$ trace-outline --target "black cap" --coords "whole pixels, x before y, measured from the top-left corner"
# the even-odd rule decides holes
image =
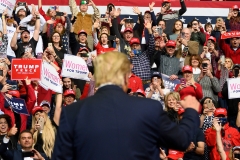
[[[240,70],[240,64],[234,64],[233,69],[235,68],[239,68]]]
[[[127,18],[123,21],[125,21],[125,23],[134,23],[134,20],[131,18]]]
[[[162,78],[162,77],[160,72],[153,72],[151,78],[152,80],[153,77],[157,77]]]
[[[21,36],[24,32],[28,32],[30,35],[30,31],[28,30],[24,30],[21,32]]]

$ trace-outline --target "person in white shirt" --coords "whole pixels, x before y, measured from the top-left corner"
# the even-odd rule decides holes
[[[26,17],[21,20],[20,22],[20,26],[26,26],[28,31],[30,32],[30,38],[34,37],[33,36],[33,35],[35,28],[36,17],[33,11],[32,12],[32,13]],[[39,35],[39,39],[37,44],[35,52],[36,54],[41,53],[43,53],[43,41],[41,35]],[[45,25],[46,21],[42,15],[39,15],[40,19],[40,29],[39,33],[41,33],[43,30],[43,26]]]

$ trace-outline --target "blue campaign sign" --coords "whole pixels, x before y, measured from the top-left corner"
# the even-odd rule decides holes
[[[8,102],[11,107],[13,111],[19,114],[29,115],[26,104],[24,99],[16,98],[12,98],[10,99],[5,97],[6,101]]]
[[[167,88],[171,90],[171,91],[175,91],[174,90],[177,84],[180,84],[180,80],[178,79],[174,80],[170,80],[168,75],[162,74],[160,75],[162,75],[162,79],[164,83],[165,88]]]

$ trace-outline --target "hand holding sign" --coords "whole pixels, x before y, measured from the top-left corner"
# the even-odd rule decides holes
[[[11,128],[7,134],[8,137],[13,136],[17,133],[18,129],[16,128],[16,124],[14,124],[12,128]]]
[[[27,76],[25,80],[26,85],[30,85],[31,84],[31,80],[30,79],[29,80]]]

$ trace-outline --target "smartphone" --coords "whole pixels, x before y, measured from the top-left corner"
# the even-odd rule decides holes
[[[207,68],[208,64],[206,63],[202,63],[202,68]]]
[[[21,26],[18,28],[21,30],[27,30],[27,27]]]
[[[228,123],[227,122],[227,118],[223,117],[220,117],[219,119],[219,123],[224,124]]]
[[[39,117],[39,119],[37,123],[38,124],[39,124],[42,131],[44,124],[44,118],[43,117]]]
[[[108,19],[106,18],[100,18],[101,23],[102,22],[104,22],[108,23]]]
[[[52,47],[52,43],[48,43],[48,47]]]
[[[238,153],[234,153],[234,158],[240,159],[240,154]]]
[[[225,62],[225,56],[223,55],[219,58],[221,59],[221,63],[224,64]]]
[[[180,80],[180,84],[182,84],[186,85],[186,79],[185,78],[181,78]]]
[[[184,53],[188,53],[189,48],[186,46],[185,46],[183,50]]]
[[[34,152],[32,151],[23,151],[22,153],[23,157],[34,157]]]
[[[42,57],[43,53],[37,53],[37,59],[42,59]]]
[[[116,36],[110,36],[112,35],[108,36],[108,39],[109,41],[116,40]]]
[[[157,81],[158,80],[157,77],[154,77],[154,81]]]
[[[213,104],[211,100],[208,100],[207,103],[207,107],[208,109],[212,109],[213,108]]]
[[[26,6],[26,2],[18,2],[18,6]]]
[[[156,27],[155,31],[159,33],[158,34],[160,37],[162,34],[162,28],[160,27]]]
[[[185,39],[185,33],[183,32],[181,32],[181,38]]]
[[[56,16],[63,16],[65,14],[62,12],[56,12]]]
[[[3,70],[0,70],[0,76],[3,76]]]
[[[238,77],[239,73],[239,69],[234,69],[234,76],[235,78]]]
[[[10,90],[18,90],[18,86],[16,85],[10,85],[9,91]]]
[[[108,10],[109,14],[112,10],[112,6],[109,6]]]

